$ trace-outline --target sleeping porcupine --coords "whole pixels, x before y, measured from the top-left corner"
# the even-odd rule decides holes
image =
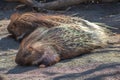
[[[79,24],[75,25],[77,24],[68,25],[70,24],[61,25],[56,27],[54,27],[47,29],[43,27],[37,29],[33,32],[27,37],[23,40],[21,44],[18,52],[16,56],[16,60],[15,60],[17,64],[22,65],[38,65],[41,67],[45,66],[44,67],[52,65],[58,62],[63,59],[65,59],[72,58],[91,51],[99,47],[103,47],[108,44],[107,43],[108,37],[109,37],[108,34],[105,29],[93,23],[91,23],[85,20],[82,21],[87,24],[83,25]]]
[[[16,40],[20,40],[27,36],[37,28],[40,27],[45,27],[49,28],[57,26],[61,24],[67,24],[74,23],[74,20],[72,20],[73,17],[63,15],[53,14],[55,15],[51,14],[50,14],[34,13],[31,12],[27,13],[22,13],[24,14],[16,13],[12,14],[12,15],[10,19],[11,20],[7,28],[8,32],[13,35],[13,36]],[[77,22],[77,19],[76,20]]]
[[[11,16],[11,21],[8,26],[7,28],[9,33],[13,35],[13,37],[14,37],[18,40],[20,40],[24,38],[25,37],[26,37],[37,28],[42,27],[44,27],[49,28],[54,27],[65,24],[73,25],[74,24],[82,26],[88,26],[89,28],[89,25],[92,26],[92,25],[88,24],[83,19],[69,16],[68,16],[57,14],[52,15],[54,14],[48,14],[34,13],[30,12],[28,13],[24,13],[22,14],[16,13]]]

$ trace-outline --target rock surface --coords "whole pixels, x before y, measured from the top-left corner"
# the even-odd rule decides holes
[[[25,67],[19,66],[14,62],[15,56],[17,52],[19,45],[20,44],[13,39],[9,37],[9,33],[7,32],[6,28],[9,22],[9,18],[12,13],[17,11],[13,10],[13,8],[9,9],[5,10],[2,8],[0,8],[0,74],[5,74],[8,79],[9,80],[120,80],[120,43],[115,44],[111,44],[110,46],[103,49],[98,49],[89,54],[82,55],[73,59],[64,60],[52,66],[46,68],[30,67]],[[113,26],[114,28],[115,29],[111,29],[115,32],[120,33],[120,3],[115,3],[113,4],[108,4],[82,5],[76,7],[72,7],[68,12],[64,12],[65,14],[74,16],[81,17],[85,19],[89,20],[93,22],[99,22],[104,23],[110,26]],[[11,4],[6,4],[7,6],[2,5],[5,8]]]

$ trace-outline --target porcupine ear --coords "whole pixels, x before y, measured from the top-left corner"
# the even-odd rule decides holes
[[[52,65],[58,62],[59,60],[60,62],[60,57],[57,53],[52,46],[47,45],[43,45],[39,46],[37,45],[35,46],[34,44],[33,49],[36,50],[39,54],[43,54],[42,55],[40,59],[33,62],[33,64],[37,64],[36,63],[40,66],[38,67],[44,67]]]

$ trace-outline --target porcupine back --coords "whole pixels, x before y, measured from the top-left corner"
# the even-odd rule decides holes
[[[54,47],[57,51],[62,57],[61,57],[62,59],[69,58],[79,55],[84,53],[89,52],[94,49],[96,48],[105,46],[107,44],[108,36],[102,28],[96,25],[96,28],[95,26],[93,27],[89,27],[87,26],[83,28],[83,26],[71,25],[67,24],[65,25],[61,25],[57,27],[54,27],[50,29],[44,31],[41,36],[40,36],[35,39],[34,38],[33,44],[34,42],[39,44],[39,42],[49,46],[49,45]],[[85,28],[87,29],[84,29]],[[66,55],[68,56],[65,56]]]

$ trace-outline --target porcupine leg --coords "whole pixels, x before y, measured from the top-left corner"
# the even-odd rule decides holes
[[[58,54],[48,53],[45,52],[43,56],[41,56],[43,57],[33,62],[33,65],[39,65],[40,68],[44,68],[44,67],[52,65],[60,61],[60,56]]]

